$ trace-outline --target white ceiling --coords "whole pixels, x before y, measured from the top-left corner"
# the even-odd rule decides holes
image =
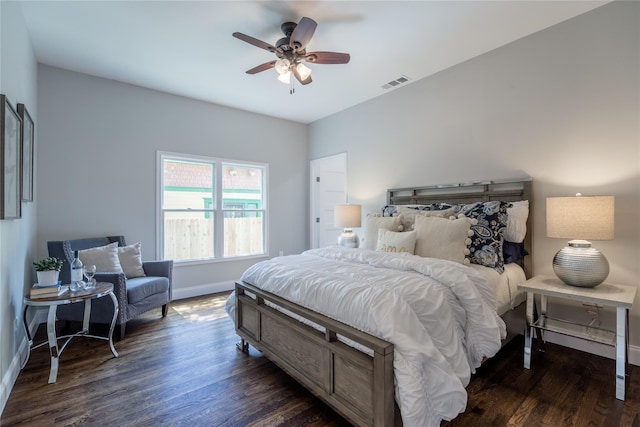
[[[388,92],[381,85],[404,75],[415,81],[520,38],[600,6],[608,1],[523,1],[132,1],[94,1],[22,0],[22,9],[37,59],[41,63],[227,106],[305,123],[309,123]],[[311,64],[313,83],[306,86],[296,85],[295,95],[290,95],[288,86],[277,81],[275,69],[249,76],[245,71],[257,65],[277,58],[273,54],[233,38],[231,33],[238,31],[272,44],[281,37],[280,24],[286,21],[298,22],[303,15],[314,19],[319,24],[307,50],[347,52],[351,55],[350,63],[343,65]]]

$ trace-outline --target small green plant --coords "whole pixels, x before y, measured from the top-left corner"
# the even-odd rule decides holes
[[[50,270],[60,271],[63,264],[63,260],[53,257],[48,257],[37,262],[33,262],[36,271],[52,271]]]

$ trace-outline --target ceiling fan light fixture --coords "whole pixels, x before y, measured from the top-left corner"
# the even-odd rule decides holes
[[[287,72],[279,75],[277,79],[281,82],[285,84],[290,84],[291,80],[291,72]]]
[[[296,69],[298,72],[300,76],[301,80],[306,80],[311,74],[312,70],[301,63],[297,63]]]
[[[291,65],[289,60],[285,58],[282,58],[277,60],[274,66],[277,72],[281,75],[288,73]]]
[[[290,94],[295,93],[294,84],[296,80],[303,86],[312,83],[311,74],[312,70],[301,63],[303,61],[321,64],[347,64],[350,60],[350,55],[346,53],[319,51],[307,53],[306,49],[315,31],[317,24],[313,19],[304,16],[298,23],[292,22],[286,22],[281,25],[281,29],[285,36],[277,41],[275,46],[242,33],[234,32],[232,36],[242,41],[275,54],[279,58],[252,68],[245,72],[249,74],[256,74],[274,68],[279,75],[278,79],[284,83],[290,82],[291,87]]]

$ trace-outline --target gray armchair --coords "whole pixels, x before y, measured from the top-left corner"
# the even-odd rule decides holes
[[[161,306],[162,317],[166,316],[169,304],[172,298],[172,283],[173,261],[168,259],[163,261],[147,261],[142,263],[146,276],[127,279],[124,273],[98,272],[94,277],[98,282],[113,282],[115,295],[119,303],[119,311],[116,322],[119,328],[119,339],[124,339],[126,322],[145,312]],[[120,247],[126,246],[124,236],[108,236],[61,241],[51,241],[47,243],[49,256],[62,259],[64,263],[60,273],[60,280],[64,283],[70,283],[70,265],[74,257],[74,251],[87,249],[106,245],[117,241]],[[109,298],[100,298],[92,302],[90,322],[110,324],[113,317],[113,304]],[[82,321],[84,308],[82,302],[59,306],[57,310],[57,318],[61,320]]]

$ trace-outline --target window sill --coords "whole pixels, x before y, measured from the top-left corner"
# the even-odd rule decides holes
[[[234,257],[220,258],[215,258],[192,260],[174,260],[174,267],[178,267],[198,265],[209,264],[225,263],[230,262],[240,262],[248,260],[268,259],[270,257],[266,254],[261,254],[257,255],[239,256]]]

